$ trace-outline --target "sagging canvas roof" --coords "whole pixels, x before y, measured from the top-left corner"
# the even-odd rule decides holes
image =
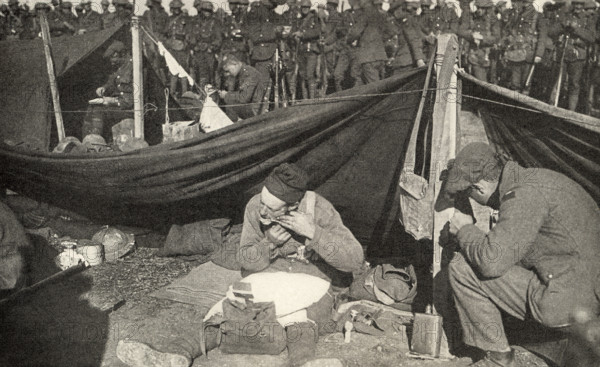
[[[283,162],[296,162],[311,174],[311,186],[330,200],[339,211],[345,223],[364,244],[368,243],[376,227],[389,210],[395,193],[405,148],[405,141],[413,124],[426,71],[418,69],[396,77],[331,95],[322,100],[310,101],[291,107],[274,111],[187,141],[151,147],[131,153],[111,153],[102,156],[86,155],[77,156],[38,152],[4,145],[0,146],[1,179],[12,189],[27,196],[72,209],[91,216],[145,226],[159,222],[189,222],[200,216],[210,217],[243,213],[243,207],[251,195],[260,191],[260,183],[273,168]]]

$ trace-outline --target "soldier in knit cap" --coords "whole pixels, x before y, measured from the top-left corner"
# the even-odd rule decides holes
[[[348,286],[352,278],[352,272],[361,269],[364,260],[362,247],[342,221],[339,214],[328,200],[308,189],[308,174],[295,164],[284,163],[274,169],[264,182],[262,192],[255,196],[247,203],[237,259],[242,264],[242,275],[260,272],[279,272],[308,274],[332,282],[329,291],[317,301],[306,308],[307,321],[296,321],[286,326],[284,338],[287,342],[288,356],[291,366],[299,366],[314,356],[318,336],[335,331],[331,318],[335,286]],[[188,367],[202,352],[201,343],[206,346],[204,351],[218,346],[217,332],[206,333],[187,322],[180,330],[179,334],[164,346],[152,348],[147,344],[139,341],[121,340],[117,348],[117,356],[131,366],[177,366]],[[252,339],[254,353],[260,353],[263,344],[275,344],[279,339],[276,331],[264,331],[272,335],[261,340]]]

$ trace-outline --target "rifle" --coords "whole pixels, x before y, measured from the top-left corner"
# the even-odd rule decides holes
[[[285,44],[283,40],[281,40],[276,51],[280,54],[279,59],[278,67],[280,68],[281,72],[280,80],[281,86],[281,103],[282,107],[288,107],[288,103],[286,83],[286,73],[287,67],[285,63],[285,59],[284,55],[286,55]]]
[[[569,40],[570,40],[568,33],[566,36],[565,34],[565,43],[563,48],[563,52],[561,58],[558,79],[555,88],[556,88],[556,92],[555,97],[553,103],[554,106],[557,107],[559,101],[561,89],[562,79],[564,68],[564,61],[565,55]]]
[[[272,86],[272,79],[269,79],[268,85],[264,96],[263,97],[262,106],[261,104],[260,114],[262,114],[268,112],[269,110],[270,97]]]
[[[532,77],[535,69],[536,64],[533,64],[531,67],[522,92],[523,94],[528,95],[530,94],[530,89]]]
[[[279,107],[279,61],[280,63],[279,56],[279,51],[277,47],[273,56],[274,74],[274,86],[275,84],[274,93],[274,109],[278,109]]]
[[[291,94],[291,103],[294,104],[296,100],[297,80],[297,76],[299,71],[298,56],[300,41],[296,39],[296,44],[295,49],[293,63],[294,61],[294,70],[292,74],[290,82]]]
[[[317,16],[320,23],[321,30],[321,34],[318,43],[320,49],[321,65],[322,70],[320,70],[321,82],[320,97],[325,97],[327,92],[328,84],[327,60],[325,52],[325,37],[326,25],[322,17]]]

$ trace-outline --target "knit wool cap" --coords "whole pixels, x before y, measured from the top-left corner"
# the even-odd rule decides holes
[[[281,200],[289,204],[293,204],[300,201],[303,197],[307,189],[308,181],[308,175],[304,170],[294,164],[284,163],[274,169],[268,177],[264,180],[264,185],[269,192]]]

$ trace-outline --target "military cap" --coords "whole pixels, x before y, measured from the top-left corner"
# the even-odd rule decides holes
[[[126,5],[128,4],[128,0],[113,0],[113,5]]]
[[[449,167],[448,176],[446,179],[445,189],[447,193],[454,194],[464,190],[483,179],[490,180],[498,173],[499,163],[497,156],[493,148],[489,144],[478,142],[467,144],[459,153],[454,160],[450,162]]]
[[[485,8],[492,7],[494,4],[492,0],[476,0],[475,2],[475,6],[479,8]]]
[[[238,0],[228,0],[228,3],[231,4],[238,4],[241,2]]]
[[[35,4],[34,9],[37,10],[41,10],[48,9],[50,8],[49,4],[41,2],[39,2]]]
[[[110,5],[110,4],[109,0],[101,0],[101,4],[104,5]]]
[[[125,51],[125,45],[120,41],[114,41],[106,50],[103,55],[103,58],[107,58],[111,57],[114,53],[119,53]]]
[[[249,5],[249,0],[240,0],[237,2],[241,5]]]
[[[434,4],[432,0],[421,0],[421,6],[430,6]]]
[[[326,2],[327,4],[331,4],[338,5],[339,4],[339,0],[327,0]]]
[[[66,1],[61,4],[62,9],[63,8],[66,8],[71,9],[72,7],[72,3],[70,1]]]
[[[300,3],[300,7],[309,7],[309,9],[312,5],[312,4],[311,0],[301,0]]]
[[[83,6],[81,4],[77,4],[75,7],[75,10],[78,12],[83,12]]]
[[[373,4],[376,5],[381,5],[383,4],[383,0],[373,0]]]
[[[393,11],[398,8],[404,5],[407,2],[404,0],[393,0],[390,2],[389,11]]]
[[[9,12],[8,6],[5,4],[0,4],[0,12]]]
[[[214,10],[213,5],[210,1],[200,0],[195,0],[194,5],[194,7],[200,7],[200,10],[207,10],[212,12]]]
[[[18,0],[9,0],[8,3],[9,7],[11,5],[18,5]]]
[[[170,8],[182,8],[184,4],[183,4],[181,0],[172,0],[169,5]]]
[[[584,6],[585,9],[592,10],[597,8],[598,6],[598,5],[595,1],[591,0],[586,0]]]

